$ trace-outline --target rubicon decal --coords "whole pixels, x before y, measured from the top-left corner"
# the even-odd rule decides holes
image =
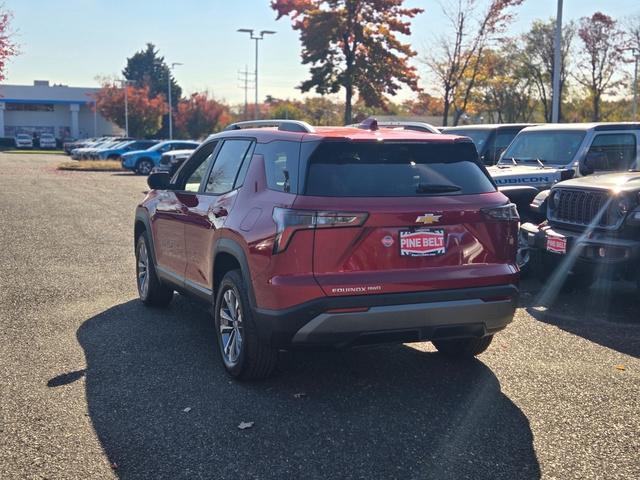
[[[525,184],[534,183],[551,183],[552,179],[548,176],[533,176],[531,177],[526,177],[504,178],[499,178],[501,177],[494,178],[496,184],[501,185]]]
[[[445,253],[446,246],[445,241],[445,233],[443,229],[428,229],[430,230],[408,231],[404,231],[400,232],[400,252],[401,256],[432,256],[441,255]]]

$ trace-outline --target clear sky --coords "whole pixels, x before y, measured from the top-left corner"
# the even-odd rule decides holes
[[[118,75],[124,66],[126,58],[149,42],[154,43],[168,62],[181,62],[173,74],[186,92],[209,90],[218,98],[234,103],[243,101],[244,93],[239,87],[238,71],[254,65],[254,46],[246,34],[235,33],[238,28],[249,28],[275,30],[277,34],[267,38],[260,44],[260,97],[270,94],[282,98],[292,98],[301,95],[295,87],[305,78],[308,69],[300,64],[300,46],[297,33],[293,31],[286,17],[277,22],[267,0],[5,0],[5,5],[14,12],[14,24],[23,53],[9,63],[5,83],[30,85],[35,78],[76,86],[95,86],[96,77]],[[443,31],[445,23],[437,0],[407,0],[407,6],[420,6],[426,11],[414,19],[410,44],[423,56],[435,36]],[[564,19],[574,19],[600,11],[619,19],[640,13],[640,0],[564,0]],[[514,34],[526,30],[533,19],[555,17],[556,0],[526,0],[508,34]],[[423,66],[416,62],[423,77],[425,73]]]

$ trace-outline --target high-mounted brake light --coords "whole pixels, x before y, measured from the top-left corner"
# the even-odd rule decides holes
[[[520,219],[517,209],[516,204],[511,203],[510,203],[496,207],[481,208],[481,212],[492,219],[504,221],[512,221]]]
[[[323,211],[299,210],[275,207],[273,211],[273,218],[276,225],[276,236],[273,249],[274,254],[284,251],[287,247],[296,231],[308,229],[354,227],[361,226],[366,220],[369,213],[359,212],[345,212]]]

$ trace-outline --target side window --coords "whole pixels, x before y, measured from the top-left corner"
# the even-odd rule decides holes
[[[517,134],[518,132],[514,130],[510,130],[502,129],[503,130],[498,130],[495,137],[495,141],[493,154],[494,158],[494,163],[497,162],[500,156],[506,149]]]
[[[265,144],[259,144],[256,148],[256,154],[263,154],[268,188],[272,190],[295,193],[297,192],[299,163],[300,143],[288,141],[275,141]]]
[[[252,140],[225,140],[215,159],[214,164],[206,184],[205,191],[212,194],[222,194],[233,190],[236,177],[251,145]]]
[[[631,133],[617,133],[613,134],[598,134],[594,139],[590,147],[587,155],[593,159],[595,170],[606,170],[619,171],[628,169],[635,162],[637,153],[635,135]]]
[[[184,186],[183,190],[191,192],[198,192],[203,178],[211,162],[217,142],[212,142],[205,145],[195,154],[191,157],[180,173],[180,180],[178,181],[179,185],[184,178]]]

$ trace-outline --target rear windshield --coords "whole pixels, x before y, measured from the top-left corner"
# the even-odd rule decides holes
[[[305,194],[313,196],[368,197],[383,197],[437,195],[475,194],[495,191],[495,187],[477,160],[477,154],[472,143],[430,143],[361,143],[341,142],[322,142],[309,158],[306,177]]]

